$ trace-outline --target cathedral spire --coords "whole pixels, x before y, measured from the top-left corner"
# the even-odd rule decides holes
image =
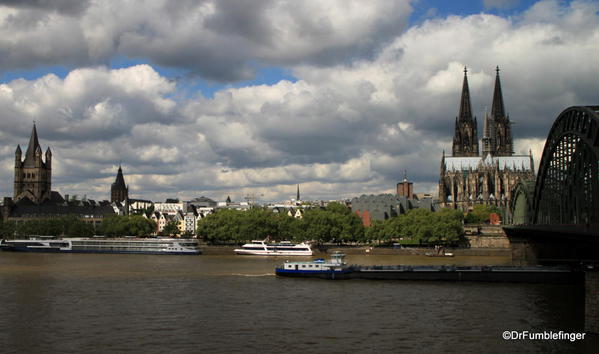
[[[513,153],[513,146],[511,130],[511,123],[508,116],[506,115],[503,98],[498,65],[496,68],[496,78],[491,113],[491,120],[492,146],[494,151],[494,155],[499,156],[511,156]]]
[[[464,73],[463,84],[460,103],[459,116],[456,117],[455,130],[452,149],[452,156],[478,156],[479,151],[476,118],[473,118],[470,97],[467,75],[467,69],[465,66]]]
[[[468,71],[466,67],[464,67],[464,74],[463,85],[462,89],[460,106],[459,117],[459,122],[468,121],[472,121],[472,112],[470,98],[469,88],[467,76],[467,71]]]
[[[299,185],[298,183],[297,188],[296,201],[299,201],[300,199],[300,192]]]
[[[506,116],[505,111],[502,93],[500,78],[499,72],[500,70],[497,65],[496,69],[496,74],[495,85],[492,104],[491,115],[495,121]]]

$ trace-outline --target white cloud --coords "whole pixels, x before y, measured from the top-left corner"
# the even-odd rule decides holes
[[[107,64],[114,55],[121,55],[131,58],[145,58],[158,65],[180,68],[207,78],[223,81],[245,79],[252,76],[255,62],[265,62],[271,64],[293,64],[305,62],[323,64],[351,60],[360,57],[371,57],[385,43],[403,29],[412,10],[409,1],[380,1],[336,0],[322,1],[262,0],[249,2],[236,0],[187,2],[160,0],[153,0],[142,3],[125,1],[94,1],[80,5],[75,16],[66,6],[55,9],[44,3],[10,8],[0,6],[0,54],[0,70],[33,68],[37,65],[62,65],[71,66]]]
[[[575,2],[568,6],[549,1],[537,4],[521,16],[507,19],[485,14],[430,20],[397,36],[372,57],[362,56],[326,66],[312,59],[290,60],[294,50],[306,44],[294,44],[276,60],[289,61],[289,68],[298,81],[228,89],[217,92],[213,97],[178,98],[178,87],[147,64],[121,69],[91,67],[72,70],[64,79],[51,74],[35,80],[17,80],[0,85],[0,135],[8,147],[0,150],[1,165],[10,166],[16,143],[26,144],[32,120],[37,120],[42,146],[51,145],[56,163],[55,184],[62,192],[106,199],[117,164],[122,163],[134,196],[156,199],[171,197],[191,198],[202,194],[224,199],[229,194],[238,200],[247,194],[262,195],[262,200],[286,198],[295,194],[295,184],[300,183],[304,197],[331,199],[368,193],[391,192],[405,170],[415,183],[415,191],[434,192],[442,150],[449,154],[454,119],[457,114],[464,66],[468,66],[473,109],[481,127],[484,110],[491,105],[495,65],[500,65],[506,107],[513,122],[517,153],[527,153],[531,147],[538,165],[543,142],[555,117],[568,105],[594,104],[599,85],[594,78],[599,70],[599,20],[597,3]],[[292,25],[279,35],[317,43],[317,51],[351,42],[359,30],[337,33],[350,24],[334,15],[306,19],[311,29],[304,40]],[[265,27],[283,24],[255,24],[247,18],[260,18],[270,11],[284,11],[268,7],[243,16],[228,8],[224,13],[250,21],[237,24],[259,48],[271,48],[258,58],[268,63],[281,48],[280,39],[260,36]],[[166,41],[159,23],[133,32],[134,36],[149,35],[153,30],[158,41]],[[12,169],[2,171],[0,189],[11,191]],[[189,16],[200,17],[218,9],[213,5],[204,9],[191,8]],[[207,36],[228,31],[213,22]],[[346,6],[340,3],[308,3],[304,6]],[[144,18],[125,8],[120,17]],[[322,44],[313,38],[323,28],[324,37]],[[296,2],[280,2],[290,12]],[[172,55],[186,56],[187,51],[174,49]],[[228,29],[233,39],[240,34],[238,29]],[[342,11],[355,12],[352,2]],[[365,11],[367,20],[377,12]],[[107,26],[115,34],[121,29]],[[195,26],[193,21],[179,26]]]

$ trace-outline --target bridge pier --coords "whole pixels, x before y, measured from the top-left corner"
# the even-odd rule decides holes
[[[599,270],[595,269],[594,271],[587,271],[585,274],[585,332],[594,333],[599,334]]]
[[[543,225],[543,227],[527,226],[503,226],[510,243],[513,264],[518,266],[535,265],[552,265],[561,264],[578,265],[582,263],[599,263],[599,239],[596,235],[599,225],[593,225],[593,227],[584,227],[577,229],[573,233],[570,229],[557,225]]]

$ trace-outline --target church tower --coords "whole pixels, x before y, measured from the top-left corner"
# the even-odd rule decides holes
[[[30,138],[28,147],[25,154],[25,158],[22,162],[22,151],[18,144],[15,155],[14,191],[13,196],[15,201],[25,198],[27,198],[36,204],[40,204],[46,200],[50,199],[51,189],[51,169],[52,155],[49,147],[47,148],[44,161],[42,157],[42,150],[39,144],[37,132],[35,123],[34,123]]]
[[[125,183],[123,175],[121,166],[119,165],[117,176],[115,182],[111,186],[111,203],[118,202],[128,202],[128,188]]]
[[[452,155],[455,157],[460,157],[469,156],[474,157],[479,155],[479,151],[476,116],[473,120],[467,76],[467,68],[464,68],[464,75],[459,114],[456,118],[455,125],[455,130],[452,149]]]
[[[493,141],[494,139],[493,154],[496,156],[513,156],[513,147],[511,129],[511,122],[505,112],[499,73],[499,68],[497,65],[496,70],[496,78],[491,112],[491,116],[493,123]]]

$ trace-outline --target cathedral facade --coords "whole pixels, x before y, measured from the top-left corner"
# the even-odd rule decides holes
[[[483,131],[481,142],[482,148],[479,153],[479,144],[477,126],[477,119],[472,114],[467,74],[465,68],[459,113],[455,120],[455,128],[451,156],[446,156],[444,151],[441,161],[439,184],[439,198],[441,206],[468,210],[476,204],[496,205],[501,207],[509,205],[512,196],[512,192],[519,181],[534,179],[534,165],[532,155],[514,155],[510,120],[505,111],[499,72],[497,67],[491,113],[485,113]]]
[[[23,160],[22,157],[22,150],[18,144],[15,154],[14,183],[14,189],[13,200],[16,202],[22,199],[26,198],[35,204],[40,204],[45,201],[50,199],[51,195],[52,154],[49,146],[45,153],[45,161],[44,161],[41,147],[39,143],[35,123],[31,133],[28,147]]]

